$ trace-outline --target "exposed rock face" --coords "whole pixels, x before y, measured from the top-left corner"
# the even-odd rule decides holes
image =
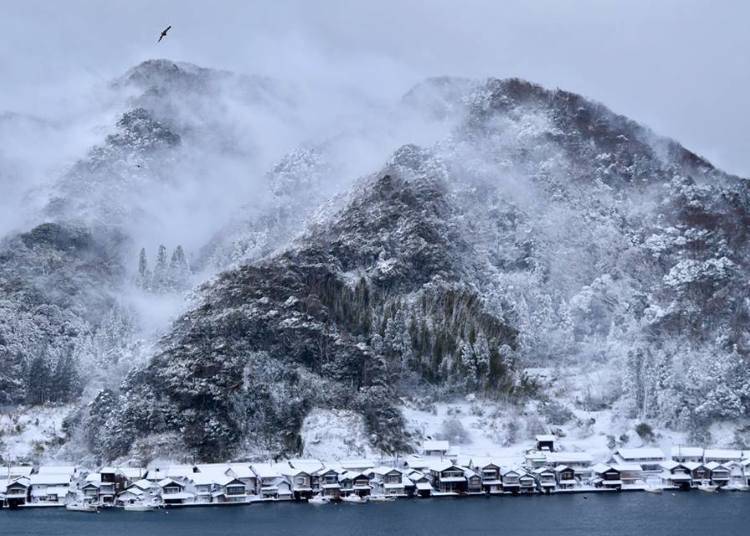
[[[179,425],[188,447],[207,457],[229,456],[244,436],[287,453],[299,449],[297,433],[306,413],[315,406],[354,409],[364,415],[375,445],[386,450],[405,448],[403,424],[396,406],[401,381],[429,370],[435,382],[451,382],[451,372],[463,368],[457,350],[470,333],[482,332],[494,348],[515,346],[515,330],[502,319],[485,312],[471,282],[471,248],[461,237],[444,184],[445,172],[433,159],[412,146],[399,150],[390,166],[367,181],[360,193],[328,223],[313,229],[281,255],[225,273],[203,291],[203,304],[180,319],[149,367],[133,376],[126,388],[139,395],[127,397],[125,413],[139,411],[142,395],[158,401],[165,429]],[[501,355],[495,350],[475,379],[484,386],[490,382],[511,383]]]

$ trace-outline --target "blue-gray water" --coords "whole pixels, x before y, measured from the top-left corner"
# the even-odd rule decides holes
[[[357,505],[346,504],[316,506],[290,503],[258,504],[249,506],[189,508],[140,513],[111,510],[99,514],[73,513],[58,509],[29,509],[17,511],[0,511],[0,534],[44,536],[144,536],[159,535],[199,536],[245,534],[268,536],[313,534],[358,536],[381,535],[436,536],[519,534],[527,536],[545,535],[672,536],[745,536],[750,534],[750,493],[723,493],[711,495],[694,492],[672,494],[667,492],[661,495],[634,493],[583,495],[404,500],[388,503]]]

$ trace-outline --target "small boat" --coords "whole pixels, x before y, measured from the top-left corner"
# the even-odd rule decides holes
[[[123,510],[127,511],[142,512],[153,511],[157,508],[155,505],[151,504],[133,503],[135,504],[126,504],[123,506]]]
[[[718,486],[715,485],[711,485],[706,484],[702,485],[699,485],[698,488],[701,491],[709,493],[714,493],[718,491]]]
[[[372,495],[368,497],[368,502],[391,502],[395,500],[395,497],[390,496],[378,495]]]
[[[70,503],[65,506],[67,511],[83,512],[92,513],[97,513],[98,509],[97,505],[89,503]]]
[[[316,495],[308,499],[308,503],[316,505],[328,504],[330,502],[330,498],[322,496],[323,495]]]
[[[357,495],[350,495],[342,497],[342,502],[345,502],[355,504],[362,504],[366,502],[367,501],[363,498]]]

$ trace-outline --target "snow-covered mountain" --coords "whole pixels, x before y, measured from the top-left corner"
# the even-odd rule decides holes
[[[99,459],[193,453],[204,459],[302,452],[305,417],[330,408],[362,416],[371,448],[389,452],[409,450],[414,430],[401,411],[405,405],[471,395],[521,406],[555,403],[558,411],[537,416],[550,428],[575,410],[606,411],[704,441],[719,421],[735,428],[734,442],[741,442],[750,408],[748,258],[749,201],[747,180],[724,173],[682,146],[581,96],[515,79],[477,81],[444,77],[421,82],[382,115],[367,111],[336,131],[307,129],[280,150],[270,150],[250,127],[258,117],[235,114],[237,102],[290,130],[305,99],[284,84],[159,60],[137,66],[113,85],[129,103],[114,132],[59,180],[45,216],[56,222],[7,240],[0,256],[0,284],[13,290],[2,304],[10,311],[25,311],[27,287],[44,288],[40,304],[84,323],[81,331],[97,332],[104,305],[89,319],[75,307],[136,292],[128,283],[136,264],[133,249],[141,245],[145,228],[132,220],[159,222],[193,199],[205,179],[209,200],[222,191],[236,202],[210,219],[191,239],[195,282],[204,281],[156,347],[131,369],[121,385],[110,385],[68,420],[69,439]],[[29,327],[0,331],[0,351],[17,369],[0,381],[17,389],[34,357],[12,350]],[[60,262],[53,294],[46,274],[24,269],[33,254]],[[563,391],[561,378],[582,366],[609,373]],[[54,350],[75,368],[78,357],[62,336]],[[238,178],[224,181],[215,171],[245,168],[249,189]],[[118,263],[109,270],[91,256],[104,251]],[[48,400],[75,400],[82,388]],[[66,238],[75,225],[86,244]],[[79,264],[97,269],[81,280]],[[171,239],[177,226],[157,226]],[[19,395],[9,401],[35,402]]]

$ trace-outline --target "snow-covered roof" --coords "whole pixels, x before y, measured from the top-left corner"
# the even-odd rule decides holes
[[[671,460],[665,460],[667,461],[660,462],[660,466],[665,469],[665,470],[670,471],[675,468],[682,465],[681,463]]]
[[[421,481],[423,482],[417,482],[416,484],[416,488],[421,491],[428,490],[432,490],[432,487],[430,483],[425,481]]]
[[[352,459],[348,460],[340,461],[339,464],[343,469],[348,470],[364,470],[379,465],[372,460],[368,459]]]
[[[137,488],[142,490],[146,490],[151,488],[152,484],[152,482],[146,479],[141,479],[132,483],[132,485],[127,489]]]
[[[251,468],[256,475],[260,478],[269,478],[280,477],[281,473],[276,465],[267,463],[258,463],[256,464],[252,464]]]
[[[550,452],[546,454],[546,459],[549,464],[576,464],[585,463],[590,464],[593,460],[592,455],[586,452]]]
[[[533,471],[533,473],[537,474],[548,473],[553,473],[553,475],[555,471],[553,469],[545,467],[541,468],[540,468]]]
[[[679,446],[672,446],[670,452],[672,457],[683,457],[702,458],[705,450],[701,447]]]
[[[536,436],[536,441],[539,442],[552,442],[556,441],[556,436],[551,434],[541,434]]]
[[[56,474],[34,474],[30,476],[30,481],[32,485],[68,485],[71,480],[71,474]]]
[[[43,475],[44,474],[64,474],[71,475],[76,473],[76,467],[73,465],[60,465],[56,466],[48,465],[38,467],[37,474]]]
[[[701,467],[705,467],[702,463],[698,462],[686,462],[682,464],[682,465],[689,469],[691,471]]]
[[[464,471],[464,476],[467,478],[477,477],[478,476],[477,473],[472,470],[468,468],[465,468]]]
[[[197,466],[189,465],[171,465],[165,471],[161,472],[162,476],[173,478],[191,478],[194,473]]]
[[[385,466],[377,466],[367,471],[377,475],[384,475],[389,474],[395,472],[402,474],[401,470],[397,468]]]
[[[612,469],[612,466],[602,463],[596,463],[592,468],[592,470],[596,473],[602,473]]]
[[[557,472],[561,472],[565,470],[573,470],[572,468],[567,465],[561,464],[554,466],[554,471]]]
[[[450,445],[449,441],[441,440],[427,440],[423,442],[423,451],[447,451],[450,449]]]
[[[410,454],[405,460],[407,465],[411,468],[419,469],[423,469],[428,468],[431,461],[430,458],[423,457],[415,454]]]
[[[323,468],[323,464],[319,460],[311,459],[293,459],[288,461],[289,465],[295,469],[305,472],[309,474],[313,474]]]
[[[615,452],[624,460],[659,460],[664,459],[664,454],[661,449],[657,448],[645,447],[647,448],[629,448],[619,449]]]
[[[714,461],[711,462],[707,463],[706,462],[705,467],[711,471],[713,471],[719,468],[728,469],[725,465]]]
[[[208,473],[197,473],[192,475],[191,476],[191,481],[194,485],[198,486],[207,485],[211,485],[217,483],[217,479],[215,475]]]
[[[339,477],[339,481],[346,480],[353,480],[359,477],[369,478],[367,474],[361,471],[346,471],[341,473]]]
[[[32,466],[12,466],[8,468],[7,474],[9,477],[30,476],[32,472],[33,468]]]
[[[254,478],[256,475],[252,470],[249,464],[235,463],[228,464],[229,469],[233,475],[237,478]]]
[[[730,449],[705,449],[704,456],[706,460],[737,460],[739,461],[742,457],[742,451],[738,450]]]
[[[611,466],[618,471],[623,472],[642,472],[642,467],[637,464],[622,463],[618,464],[615,464]]]
[[[157,483],[159,487],[163,488],[169,485],[176,485],[180,487],[184,487],[185,486],[181,483],[171,478],[164,478]]]
[[[427,467],[432,471],[437,472],[441,472],[451,468],[454,464],[447,460],[443,461],[444,460],[433,460]]]

